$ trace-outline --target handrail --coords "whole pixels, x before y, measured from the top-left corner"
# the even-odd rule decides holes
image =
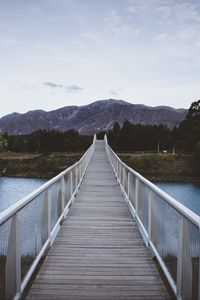
[[[123,162],[112,149],[108,144],[109,149],[112,153],[118,160],[122,166],[123,166],[131,173],[139,179],[148,186],[151,190],[155,192],[164,199],[172,206],[178,211],[182,213],[183,215],[200,228],[200,216],[199,216],[184,205],[171,196],[169,195],[154,184],[144,177],[139,173],[134,170]]]
[[[137,172],[125,164],[110,147],[107,140],[106,134],[104,137],[106,151],[111,164],[132,215],[138,224],[141,233],[146,245],[150,247],[154,255],[157,259],[173,291],[178,299],[191,299],[195,294],[196,299],[200,300],[200,217],[195,213],[175,199],[167,194]],[[158,230],[169,231],[171,224],[166,222],[166,220],[159,219],[159,215],[163,213],[161,205],[164,205],[169,214],[176,214],[174,224],[173,223],[174,228],[178,228],[177,237],[173,237],[178,247],[175,252],[171,254],[174,265],[173,271],[167,263],[167,256],[159,248],[159,239],[163,239],[165,237],[158,237]],[[192,285],[192,282],[195,275],[198,279],[197,286]],[[198,262],[199,260],[199,266],[197,271],[194,271],[194,264]],[[163,242],[165,243],[170,242],[170,236],[169,240]],[[174,270],[177,275],[175,279]],[[198,273],[196,275],[192,274],[196,272]],[[170,207],[172,211],[169,210],[168,206]],[[164,220],[167,224],[163,224]]]
[[[96,139],[96,135],[94,135],[93,142],[80,160],[53,178],[31,193],[15,203],[5,210],[0,213],[0,233],[6,237],[9,229],[9,235],[6,242],[2,239],[7,246],[2,245],[7,249],[5,254],[0,253],[0,255],[6,255],[6,259],[5,266],[0,266],[0,272],[4,267],[3,275],[5,272],[5,288],[2,297],[0,289],[0,298],[5,296],[7,300],[16,299],[14,300],[20,299],[21,295],[28,283],[32,275],[40,260],[45,254],[48,249],[52,244],[60,228],[60,225],[65,218],[81,183],[93,153],[95,148]],[[21,257],[23,256],[22,249],[21,223],[26,222],[26,207],[35,201],[38,201],[40,206],[41,227],[39,232],[41,243],[41,245],[32,263],[28,266],[28,270],[23,279],[21,281],[21,272],[22,268],[21,263]],[[34,217],[35,213],[33,213],[27,217],[34,223]],[[56,189],[56,196],[51,197],[52,189]],[[53,215],[51,214],[56,212],[56,219],[53,221]],[[34,239],[39,238],[36,235]],[[29,235],[25,238],[29,239]],[[36,241],[30,241],[34,243]]]
[[[83,161],[85,157],[90,150],[90,147],[84,154],[79,161],[74,164],[51,179],[35,190],[34,191],[23,198],[19,200],[9,207],[0,213],[0,226],[4,223],[11,217],[19,211],[24,207],[29,204],[32,200],[38,196],[48,188],[53,185],[53,184],[59,180],[65,175],[68,173]]]

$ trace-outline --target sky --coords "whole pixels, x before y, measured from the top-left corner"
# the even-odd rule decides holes
[[[165,105],[177,108],[188,108],[192,102],[200,99],[200,0],[70,0],[0,0],[0,116],[16,111],[21,113],[31,110],[38,109],[51,110],[70,105],[84,105],[100,99],[120,99],[137,104],[144,104],[152,106]]]

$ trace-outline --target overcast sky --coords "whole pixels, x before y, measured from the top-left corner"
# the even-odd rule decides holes
[[[0,0],[0,99],[1,103],[0,116],[14,111],[21,112],[36,109],[50,110],[69,105],[83,105],[96,100],[112,98],[125,100],[132,103],[141,103],[152,106],[163,105],[188,108],[192,101],[200,99],[200,0],[67,0]]]

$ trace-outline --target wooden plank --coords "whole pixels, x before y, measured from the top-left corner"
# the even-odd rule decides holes
[[[96,149],[88,168],[78,193],[66,219],[63,224],[60,231],[41,268],[26,298],[34,300],[59,300],[63,299],[78,300],[83,299],[104,300],[155,299],[171,299],[161,279],[148,250],[145,246],[136,225],[132,220],[105,152],[104,142],[97,141]]]

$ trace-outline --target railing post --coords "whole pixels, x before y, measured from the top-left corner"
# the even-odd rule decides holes
[[[48,188],[46,191],[45,189],[44,200],[43,207],[42,218],[42,222],[41,226],[42,226],[41,230],[42,234],[41,235],[42,245],[47,241],[45,240],[50,239],[51,235],[51,196],[50,191]]]
[[[81,176],[80,173],[80,163],[78,166],[78,184],[79,184]]]
[[[62,209],[62,214],[64,212],[65,204],[65,181],[64,176],[62,176],[61,183],[61,203],[62,207],[61,205]]]
[[[180,298],[187,299],[191,299],[192,291],[192,264],[191,260],[190,241],[189,230],[188,226],[188,222],[185,217],[182,216],[181,220],[179,222],[179,243],[178,248],[177,269],[177,297]]]
[[[122,168],[120,163],[119,166],[119,181],[121,185],[122,179]]]
[[[152,237],[152,209],[153,193],[151,189],[148,194],[148,240],[151,241]]]
[[[52,239],[51,238],[51,192],[48,188],[47,195],[48,204],[47,219],[47,224],[48,232],[47,230],[48,236],[48,238]]]
[[[123,176],[122,186],[124,190],[125,193],[125,167],[123,167],[122,177]]]
[[[80,174],[81,172],[80,178],[81,180],[83,173],[83,169],[82,162],[81,160],[80,167]]]
[[[15,296],[15,299],[20,299],[21,293],[21,239],[20,222],[16,213],[12,218],[9,237],[6,264],[5,270],[6,288],[6,298],[9,300],[13,299]]]
[[[127,193],[128,199],[130,202],[130,173],[128,170],[128,180]]]
[[[93,141],[93,146],[95,146],[96,140],[96,134],[94,134]]]
[[[116,173],[118,180],[119,178],[119,162],[117,160],[117,168]]]
[[[135,198],[134,196],[135,200],[135,213],[137,217],[138,214],[138,202],[139,188],[139,180],[136,176],[135,185]]]
[[[200,255],[198,259],[199,259],[199,274],[198,272],[199,276],[198,289],[198,300],[200,300]],[[200,244],[199,246],[199,253],[200,251]],[[200,227],[199,230],[200,231]],[[199,233],[200,233],[200,232],[199,232]]]
[[[120,182],[122,186],[123,184],[123,169],[121,163],[120,165]]]
[[[71,198],[73,194],[73,168],[70,172],[70,184]]]
[[[78,174],[77,165],[75,168],[75,191],[77,189],[78,181]]]

